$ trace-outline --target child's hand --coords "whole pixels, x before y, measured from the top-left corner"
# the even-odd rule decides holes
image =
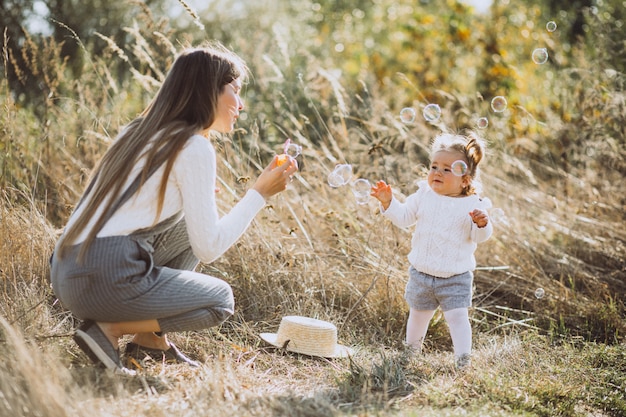
[[[488,214],[479,209],[474,209],[473,211],[469,213],[470,217],[471,217],[473,222],[480,228],[481,228],[485,227],[488,223],[489,219]]]
[[[380,180],[372,187],[370,196],[377,198],[385,210],[389,207],[392,199],[392,190],[390,186],[384,182],[385,181]]]

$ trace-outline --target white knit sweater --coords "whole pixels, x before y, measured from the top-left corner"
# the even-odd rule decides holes
[[[218,258],[241,236],[257,213],[265,206],[265,200],[258,192],[251,190],[223,217],[219,217],[215,196],[217,175],[215,150],[209,140],[199,135],[191,137],[176,159],[168,180],[163,209],[160,216],[156,218],[158,191],[164,171],[164,165],[152,175],[140,190],[116,212],[96,236],[100,237],[128,235],[137,230],[151,226],[180,212],[184,214],[193,252],[202,262],[210,262]],[[141,171],[145,161],[141,160],[133,169],[127,180],[127,188]],[[80,243],[85,239],[95,220],[99,215],[99,211],[92,221],[75,242]],[[86,205],[82,204],[71,216],[68,226],[72,224]]]
[[[473,270],[477,266],[474,254],[477,244],[485,241],[492,235],[493,227],[491,221],[483,228],[476,227],[468,213],[477,208],[485,211],[492,206],[489,199],[473,195],[465,197],[451,197],[439,195],[431,189],[426,181],[420,181],[418,190],[412,194],[402,203],[394,197],[390,205],[383,213],[388,218],[397,226],[403,228],[415,225],[412,241],[412,248],[407,258],[414,268],[423,273],[443,278]]]

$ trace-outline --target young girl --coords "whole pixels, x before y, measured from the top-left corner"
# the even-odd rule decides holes
[[[238,56],[219,45],[208,47],[188,49],[178,56],[151,104],[120,133],[95,170],[93,177],[57,244],[51,263],[51,278],[53,290],[63,305],[84,321],[76,331],[74,339],[82,350],[96,363],[119,373],[132,374],[121,362],[118,348],[119,338],[127,334],[135,335],[125,350],[128,356],[151,354],[157,360],[165,359],[197,366],[197,362],[186,357],[167,339],[165,332],[197,330],[217,325],[234,313],[234,301],[231,287],[221,279],[194,272],[199,260],[209,263],[222,255],[242,234],[269,197],[285,189],[298,166],[293,158],[278,167],[276,156],[246,194],[224,217],[219,217],[215,199],[216,185],[216,153],[208,137],[210,132],[230,133],[244,105],[239,94],[247,75],[247,67]]]
[[[410,263],[409,278],[405,292],[405,298],[410,308],[406,334],[406,344],[420,352],[431,319],[437,307],[441,307],[453,341],[455,364],[459,369],[470,364],[472,334],[468,313],[472,298],[473,272],[476,265],[474,254],[477,244],[486,241],[493,232],[486,210],[491,207],[490,201],[477,195],[479,173],[478,166],[483,157],[484,147],[481,140],[473,134],[467,136],[448,134],[441,134],[434,139],[431,149],[431,165],[427,181],[420,181],[418,190],[401,203],[393,196],[391,187],[381,180],[373,187],[371,195],[380,201],[384,215],[400,228],[415,225],[412,241],[412,247],[408,257]]]

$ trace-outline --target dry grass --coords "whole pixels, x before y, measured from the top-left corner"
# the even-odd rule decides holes
[[[30,387],[3,390],[12,411],[25,407],[50,416],[81,415],[277,415],[304,416],[339,415],[414,415],[411,410],[420,409],[420,415],[457,415],[460,409],[471,415],[583,415],[611,406],[620,411],[617,375],[608,370],[626,366],[623,348],[571,343],[567,340],[585,340],[593,327],[585,323],[605,310],[604,327],[598,336],[614,343],[623,330],[617,296],[612,310],[596,286],[611,288],[610,275],[592,274],[593,268],[572,254],[554,248],[546,235],[562,233],[561,239],[603,238],[620,240],[617,226],[594,230],[583,220],[575,235],[558,227],[565,215],[551,199],[536,191],[521,202],[510,198],[504,205],[494,192],[494,202],[507,213],[507,221],[498,225],[496,236],[479,252],[480,266],[509,266],[509,270],[477,270],[475,308],[472,313],[476,335],[473,371],[461,375],[453,369],[448,331],[440,316],[434,318],[424,357],[409,361],[400,346],[407,309],[402,298],[409,233],[396,230],[377,214],[376,206],[356,206],[351,195],[324,186],[320,168],[313,167],[260,214],[247,234],[219,262],[201,267],[206,272],[229,280],[236,291],[237,315],[217,329],[171,336],[180,347],[206,364],[197,371],[174,365],[149,364],[136,380],[126,381],[99,374],[68,337],[75,326],[73,318],[55,304],[46,281],[46,263],[56,235],[41,213],[4,203],[2,224],[14,239],[3,239],[3,264],[15,265],[5,284],[3,314],[12,324],[4,322],[5,364],[1,378],[5,387]],[[300,314],[334,321],[340,329],[340,342],[357,347],[354,359],[329,361],[283,353],[262,343],[257,334],[275,329],[284,314]],[[613,395],[605,404],[596,396],[586,402],[585,387]],[[530,195],[527,186],[519,185],[499,191],[508,195]],[[557,263],[557,272],[549,270],[551,257],[566,257],[577,264]],[[559,219],[526,229],[523,223],[543,217]],[[599,365],[593,361],[604,352],[610,352],[612,360]],[[537,286],[546,289],[546,296],[539,300],[533,296]],[[556,345],[551,342],[558,335],[564,336],[565,344]],[[595,280],[582,287],[573,279]],[[243,193],[243,185],[232,185],[236,194]],[[498,182],[485,182],[494,191]],[[14,332],[19,328],[26,334],[25,338]],[[596,222],[611,222],[596,215]],[[600,369],[601,374],[590,373],[588,369]],[[527,230],[522,236],[515,230]]]
[[[190,339],[204,349],[206,365],[196,370],[176,365],[152,364],[142,370],[139,377],[127,380],[109,376],[85,365],[82,358],[67,368],[67,354],[49,353],[25,341],[3,322],[5,346],[9,348],[1,369],[4,415],[71,416],[75,415],[166,416],[272,415],[277,416],[386,415],[413,416],[419,410],[419,415],[491,415],[502,416],[525,415],[619,415],[625,404],[620,387],[624,382],[626,356],[623,348],[588,344],[554,346],[545,338],[513,332],[509,335],[478,335],[472,368],[463,372],[455,371],[450,355],[439,351],[428,351],[422,356],[410,358],[405,351],[372,345],[359,349],[352,359],[330,361],[283,353],[266,347],[241,346],[225,340],[218,330],[194,334]]]

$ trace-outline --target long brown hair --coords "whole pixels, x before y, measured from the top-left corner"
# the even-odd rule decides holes
[[[248,77],[248,69],[243,60],[220,44],[214,43],[202,47],[186,49],[175,60],[159,90],[147,108],[122,131],[94,170],[91,181],[82,198],[89,194],[89,198],[78,204],[86,204],[83,211],[73,224],[65,231],[58,249],[58,255],[62,256],[64,249],[71,245],[89,223],[101,205],[106,201],[104,209],[84,241],[79,257],[82,257],[108,219],[117,208],[115,203],[122,194],[124,186],[132,169],[141,157],[146,159],[141,175],[140,188],[151,173],[165,163],[165,168],[159,190],[155,220],[159,217],[163,207],[168,178],[175,160],[189,138],[211,126],[215,120],[218,98],[226,85],[237,79]]]

